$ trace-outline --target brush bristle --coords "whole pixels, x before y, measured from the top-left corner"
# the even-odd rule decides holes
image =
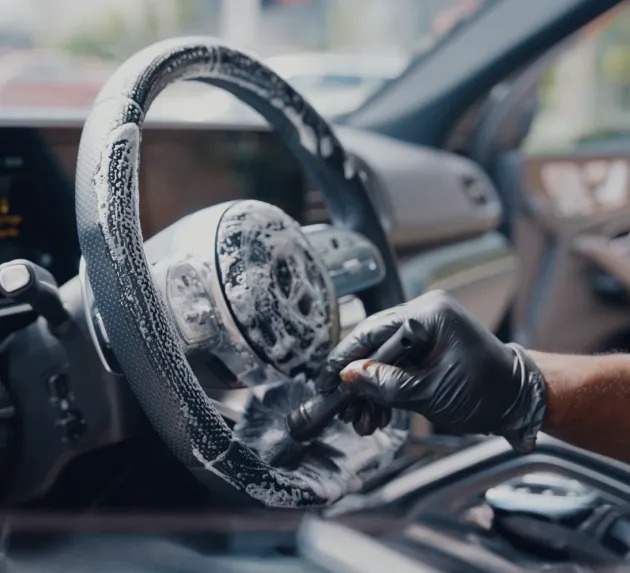
[[[235,428],[236,435],[259,455],[266,462],[275,466],[291,468],[298,465],[307,446],[293,439],[289,433],[286,423],[286,416],[289,411],[302,401],[312,395],[311,391],[302,384],[295,384],[287,392],[287,386],[272,388],[265,393],[263,399],[253,396],[243,417]]]

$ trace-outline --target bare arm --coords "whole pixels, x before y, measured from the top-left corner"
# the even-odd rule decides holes
[[[578,446],[630,462],[630,354],[617,354],[601,356],[579,356],[552,354],[531,351],[529,353],[543,373],[546,383],[547,408],[543,429],[547,433]]]

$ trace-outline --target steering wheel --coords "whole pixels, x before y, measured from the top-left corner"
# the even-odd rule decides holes
[[[285,381],[307,378],[337,340],[336,293],[323,254],[315,249],[318,229],[309,240],[294,220],[275,207],[253,201],[232,202],[204,209],[175,223],[144,245],[140,227],[138,182],[140,131],[146,113],[155,97],[168,85],[179,80],[198,80],[227,90],[264,116],[321,189],[335,230],[346,240],[377,252],[372,254],[384,271],[377,282],[359,294],[368,313],[402,302],[402,291],[392,251],[367,192],[364,178],[354,158],[348,155],[326,121],[284,80],[253,58],[208,38],[196,37],[163,41],[140,51],[121,66],[102,89],[84,126],[79,152],[76,183],[76,208],[80,245],[95,303],[116,359],[151,423],[180,461],[209,485],[221,479],[249,497],[272,506],[296,507],[329,503],[351,489],[345,475],[333,490],[315,469],[293,471],[271,466],[232,431],[204,389],[188,358],[201,352],[220,356],[228,369],[237,370],[237,384],[251,386],[284,376]],[[285,331],[274,340],[274,333],[261,317],[274,316]],[[400,444],[398,438],[388,446],[389,450]]]

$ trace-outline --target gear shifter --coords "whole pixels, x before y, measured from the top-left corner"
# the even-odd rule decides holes
[[[0,294],[19,303],[27,303],[40,315],[46,319],[52,332],[57,336],[61,334],[70,322],[70,316],[63,304],[59,295],[58,287],[55,279],[49,271],[36,264],[24,259],[17,259],[0,265]]]

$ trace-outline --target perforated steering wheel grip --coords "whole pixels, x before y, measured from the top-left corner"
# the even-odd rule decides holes
[[[93,293],[119,363],[152,424],[179,459],[203,480],[216,486],[217,477],[245,495],[271,506],[296,507],[329,503],[348,491],[345,487],[332,488],[318,475],[302,471],[288,472],[265,464],[253,451],[236,439],[201,387],[185,357],[163,303],[153,283],[143,247],[138,210],[138,181],[140,130],[147,110],[160,91],[174,81],[196,79],[228,90],[261,113],[268,120],[321,188],[334,224],[351,228],[367,236],[381,250],[388,273],[384,281],[361,296],[369,312],[401,302],[402,291],[390,247],[352,158],[347,155],[328,124],[280,77],[253,59],[208,38],[184,38],[162,42],[146,48],[125,62],[113,75],[98,96],[82,133],[76,179],[76,208],[80,243]]]

